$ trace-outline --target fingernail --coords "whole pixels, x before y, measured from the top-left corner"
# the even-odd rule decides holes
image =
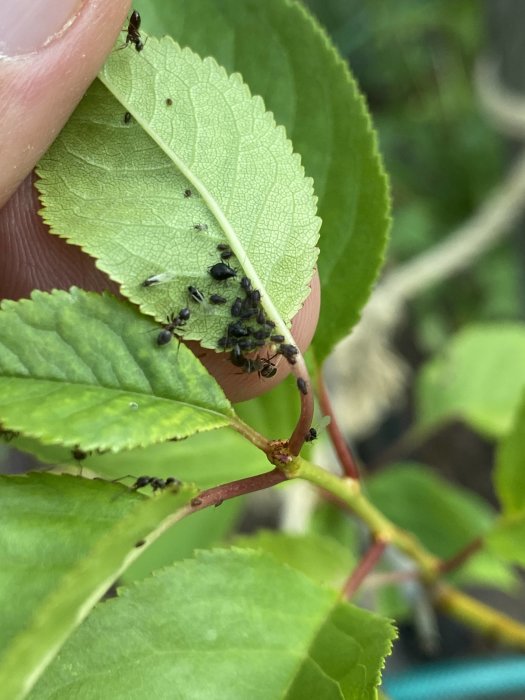
[[[83,4],[85,0],[2,0],[0,18],[0,56],[11,57],[33,52],[41,48],[51,41],[70,25]]]

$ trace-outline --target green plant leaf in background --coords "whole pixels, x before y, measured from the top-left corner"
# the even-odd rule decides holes
[[[154,498],[146,499],[120,485],[88,480],[67,475],[34,474],[21,477],[0,477],[0,550],[4,554],[0,573],[0,587],[2,606],[0,630],[0,685],[2,697],[14,700],[25,695],[65,640],[119,575],[141,552],[147,544],[145,539],[164,525],[168,517],[172,523],[181,517],[181,508],[198,491],[193,487],[182,487],[179,493],[168,491]]]
[[[370,498],[383,514],[399,526],[415,534],[427,549],[437,556],[446,559],[452,557],[473,540],[490,532],[496,521],[495,515],[490,506],[477,495],[445,481],[422,464],[395,464],[366,482]],[[452,577],[459,583],[474,583],[511,590],[517,581],[511,569],[490,551],[482,550],[471,557]]]
[[[506,517],[499,520],[491,532],[487,536],[486,540],[488,548],[497,556],[503,560],[525,567],[525,512],[520,514]]]
[[[515,416],[515,420],[511,431],[500,443],[498,447],[494,477],[496,491],[506,515],[525,514],[525,401],[522,397],[521,405]]]
[[[96,81],[38,168],[45,220],[55,232],[97,258],[99,267],[120,283],[123,294],[160,321],[190,304],[194,310],[181,335],[214,349],[231,321],[230,304],[240,293],[239,280],[244,272],[261,294],[261,302],[269,318],[287,325],[307,297],[318,251],[316,245],[319,228],[312,179],[306,178],[298,155],[259,97],[252,97],[238,73],[230,76],[211,58],[203,60],[188,49],[183,50],[168,37],[160,41],[150,37],[143,51],[116,51],[111,54],[99,76],[106,87]],[[209,267],[220,261],[217,244],[228,244],[235,255],[228,262],[238,273],[238,280],[216,281],[209,273]],[[219,305],[191,303],[188,296],[188,286],[195,286],[206,300],[211,293],[223,293],[230,303]],[[163,284],[143,286],[145,279],[162,274]],[[125,123],[122,116],[127,109],[133,116],[133,122]]]
[[[135,6],[141,11],[143,27],[160,37],[169,32],[180,44],[188,46],[203,56],[211,55],[229,71],[239,71],[254,94],[261,95],[279,123],[284,125],[296,151],[300,153],[307,175],[313,177],[322,221],[321,251],[318,264],[322,288],[322,309],[313,347],[317,359],[320,363],[356,322],[380,268],[386,243],[389,220],[388,184],[377,149],[376,138],[365,102],[351,74],[324,31],[300,2],[288,0],[177,0],[137,0]]]
[[[502,436],[510,431],[525,385],[525,326],[517,323],[493,323],[482,325],[473,325],[458,332],[441,352],[424,366],[417,379],[416,390],[418,428],[423,431],[433,428],[447,420],[461,419],[483,434],[493,438]]]
[[[43,442],[78,446],[84,450],[99,449],[117,450],[178,438],[227,425],[233,412],[220,387],[185,346],[158,348],[151,332],[156,326],[127,303],[107,295],[99,295],[72,289],[69,293],[58,291],[51,294],[34,292],[31,300],[4,301],[0,313],[0,420],[4,428],[22,432]]]
[[[291,569],[260,553],[247,550],[200,552],[195,559],[179,563],[143,582],[121,590],[118,598],[102,603],[71,638],[30,697],[44,700],[65,695],[141,699],[156,697],[202,697],[228,700],[247,697],[253,700],[283,697],[300,700],[309,697],[333,699],[374,700],[384,658],[389,652],[394,632],[388,621],[338,600],[336,592],[319,586],[299,572]]]

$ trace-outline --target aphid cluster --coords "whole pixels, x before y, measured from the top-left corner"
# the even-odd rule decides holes
[[[261,292],[253,287],[251,280],[243,275],[238,282],[239,290],[230,307],[231,320],[227,323],[222,336],[217,339],[217,349],[229,352],[230,362],[245,373],[257,373],[259,377],[268,378],[275,376],[277,367],[273,360],[277,355],[281,355],[291,364],[295,364],[298,352],[298,348],[285,342],[285,336],[275,332],[275,323],[267,317],[261,301]],[[231,261],[235,256],[229,245],[225,243],[219,243],[215,249],[220,260],[206,269],[211,280],[226,289],[238,275],[238,269]],[[171,315],[157,337],[157,345],[165,345],[184,328],[191,315],[189,307],[184,307],[178,312]],[[187,286],[188,302],[204,306],[210,304],[215,306],[226,305],[228,301],[227,297],[217,292],[206,294],[194,285]],[[174,276],[169,273],[160,273],[151,276],[142,282],[142,287],[149,287],[168,281]],[[193,229],[197,231],[207,231],[207,224],[193,224]],[[306,383],[301,381],[297,388],[304,394],[308,393]],[[190,197],[194,194],[191,189],[184,189],[184,198]],[[265,357],[260,354],[265,347],[271,348],[273,355],[268,352]]]

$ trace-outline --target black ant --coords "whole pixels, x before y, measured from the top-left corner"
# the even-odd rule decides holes
[[[157,345],[164,345],[170,342],[175,334],[175,331],[182,329],[182,328],[190,317],[190,310],[187,308],[182,308],[176,316],[174,315],[168,318],[168,322],[162,331],[160,331],[157,337]]]
[[[238,271],[234,268],[233,268],[228,264],[224,262],[219,262],[210,267],[208,271],[211,277],[217,281],[225,281],[236,276]]]
[[[138,11],[134,10],[131,15],[129,21],[125,43],[124,48],[133,43],[137,52],[143,51],[144,43],[142,42],[139,30],[141,22],[141,18]]]
[[[131,487],[132,490],[137,490],[150,485],[154,493],[159,490],[163,490],[169,486],[173,486],[177,487],[181,485],[180,481],[174,477],[170,477],[163,479],[157,477],[143,476],[139,476]]]

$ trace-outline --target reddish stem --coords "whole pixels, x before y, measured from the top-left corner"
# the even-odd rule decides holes
[[[360,477],[358,468],[353,456],[340,430],[334,415],[329,397],[321,373],[319,373],[319,379],[318,383],[319,389],[319,400],[323,413],[331,418],[328,428],[332,443],[335,450],[344,473],[350,478],[358,480]]]
[[[362,558],[346,582],[342,592],[343,596],[347,599],[351,598],[356,592],[363,581],[373,568],[382,555],[387,545],[386,541],[377,538],[372,545]]]
[[[483,541],[481,537],[478,537],[471,542],[449,559],[441,562],[439,569],[440,573],[449,573],[462,565],[475,553],[481,549],[483,545]]]
[[[298,455],[305,441],[312,423],[314,411],[314,405],[312,389],[310,379],[303,356],[299,354],[293,367],[292,370],[298,381],[303,381],[307,393],[305,394],[298,388],[301,404],[300,415],[296,426],[289,440],[289,451],[291,455],[296,456]]]
[[[219,506],[223,501],[271,487],[288,479],[281,470],[277,468],[272,471],[223,484],[203,491],[195,498],[190,503],[192,511],[196,511],[211,506]]]

